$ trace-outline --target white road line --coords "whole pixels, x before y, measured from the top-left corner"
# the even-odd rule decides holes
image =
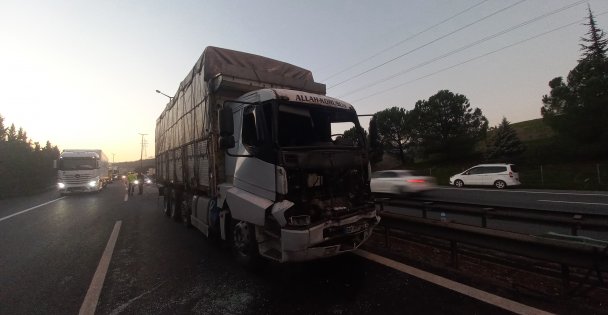
[[[488,191],[492,192],[511,193],[517,193],[536,194],[559,195],[587,196],[591,196],[608,197],[608,194],[592,193],[580,193],[558,192],[546,192],[536,191],[514,190],[506,190],[486,189],[464,188],[439,187],[438,187],[436,189],[443,190],[451,190],[472,191]]]
[[[114,249],[118,236],[121,227],[122,221],[117,221],[111,234],[106,247],[103,253],[84,300],[79,311],[79,315],[94,315],[98,301],[103,285],[107,272]]]
[[[5,217],[1,218],[0,217],[0,222],[2,221],[18,215],[28,212],[35,209],[46,205],[54,202],[65,198],[66,197],[61,197],[54,200],[38,205],[25,210],[23,210]]]
[[[542,202],[561,203],[572,204],[576,204],[593,205],[597,205],[608,206],[608,203],[598,203],[580,202],[561,201],[553,200],[538,200],[536,201]]]
[[[474,288],[445,278],[404,264],[375,254],[362,250],[357,250],[353,252],[359,256],[413,276],[459,293],[517,314],[553,314],[548,312],[529,306]]]

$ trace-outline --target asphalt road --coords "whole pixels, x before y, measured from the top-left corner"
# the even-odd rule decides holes
[[[227,250],[206,240],[201,233],[193,229],[187,229],[165,217],[158,208],[156,189],[147,186],[144,194],[132,196],[126,202],[124,186],[115,182],[98,194],[87,194],[59,197],[57,193],[51,192],[32,197],[0,201],[0,314],[75,314],[79,312],[110,237],[119,221],[120,228],[96,309],[97,314],[349,314],[401,314],[405,313],[450,314],[496,314],[507,313],[501,309],[354,255],[345,255],[332,259],[296,265],[269,265],[259,273],[249,273],[236,264]]]

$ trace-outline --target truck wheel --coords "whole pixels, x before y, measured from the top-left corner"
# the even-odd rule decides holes
[[[254,270],[259,267],[261,258],[259,254],[255,234],[255,227],[253,224],[238,220],[232,219],[230,233],[232,251],[238,263],[247,269]]]
[[[171,213],[171,197],[170,199],[171,192],[169,188],[165,188],[163,195],[163,212],[165,215],[165,216],[169,217]]]
[[[177,222],[181,221],[181,209],[182,201],[181,194],[180,192],[176,190],[172,190],[170,196],[171,201],[170,202],[170,215],[173,220]]]
[[[188,228],[192,226],[191,223],[191,214],[192,200],[192,196],[190,195],[186,195],[183,199],[181,205],[181,221],[184,225],[184,226]]]

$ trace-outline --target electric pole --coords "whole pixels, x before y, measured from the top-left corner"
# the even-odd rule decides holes
[[[144,141],[144,136],[148,134],[139,133],[140,136],[141,134],[141,142],[140,159],[140,172],[143,172],[143,154],[145,139]]]

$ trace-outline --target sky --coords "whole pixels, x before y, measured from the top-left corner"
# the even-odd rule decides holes
[[[154,157],[154,132],[156,120],[169,100],[154,90],[173,95],[206,46],[215,46],[252,53],[287,62],[311,70],[316,81],[327,85],[327,95],[351,102],[359,114],[371,114],[393,106],[412,109],[416,101],[426,99],[444,89],[467,96],[473,107],[480,108],[493,127],[505,116],[511,123],[540,118],[541,97],[549,92],[548,83],[554,77],[567,75],[580,57],[580,39],[588,30],[582,23],[589,4],[601,29],[608,30],[608,1],[546,0],[373,0],[250,1],[138,0],[128,1],[0,0],[0,112],[7,126],[23,127],[30,139],[44,144],[48,140],[61,150],[80,148],[102,149],[115,162],[140,160],[142,135],[146,143],[144,157]],[[367,128],[370,119],[362,116],[361,124]]]

